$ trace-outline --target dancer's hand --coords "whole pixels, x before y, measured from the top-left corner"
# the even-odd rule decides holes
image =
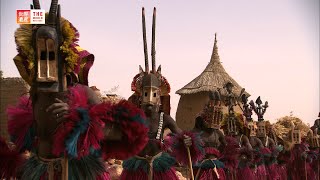
[[[55,102],[46,109],[47,112],[50,113],[53,118],[59,123],[62,121],[64,121],[67,114],[68,116],[69,112],[69,105],[61,100],[57,98],[55,98]]]
[[[121,140],[123,135],[121,131],[121,129],[118,124],[112,123],[106,123],[105,127],[104,128],[104,135],[106,139],[111,140],[118,141],[116,140]]]
[[[184,143],[186,147],[190,147],[192,144],[192,140],[190,136],[184,135]]]

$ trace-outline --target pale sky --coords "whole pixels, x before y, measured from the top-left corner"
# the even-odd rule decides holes
[[[162,73],[168,80],[172,88],[171,95],[172,117],[174,117],[180,96],[174,93],[191,81],[203,71],[210,59],[215,31],[217,34],[220,59],[227,72],[243,87],[251,94],[250,100],[261,96],[263,101],[267,100],[270,106],[265,114],[265,118],[273,122],[278,118],[288,115],[293,111],[293,115],[312,125],[319,112],[319,0],[235,0],[231,1],[213,0],[194,1],[182,0],[138,0],[124,1],[110,0],[104,1],[92,0],[88,1],[72,0],[60,0],[62,16],[71,21],[80,33],[80,46],[86,49],[95,55],[95,62],[90,72],[89,79],[90,86],[94,85],[103,91],[119,86],[117,94],[127,98],[132,94],[130,87],[132,79],[138,72],[138,65],[144,66],[141,19],[141,8],[145,6],[146,16],[149,58],[150,60],[152,15],[153,6],[157,8],[156,40],[156,63],[162,65]],[[12,60],[16,53],[13,33],[18,26],[15,19],[16,9],[29,9],[31,0],[1,0],[1,68],[4,72],[4,77],[20,76]],[[50,0],[39,0],[43,9],[49,10]]]

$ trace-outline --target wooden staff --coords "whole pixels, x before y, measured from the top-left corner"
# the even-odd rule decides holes
[[[191,173],[191,179],[194,180],[193,170],[191,156],[189,147],[186,147],[188,155],[189,165],[189,166]]]
[[[66,154],[64,157],[64,172],[65,170],[64,174],[63,172],[64,180],[68,180],[68,159]]]
[[[319,168],[319,164],[320,160],[318,158],[317,161],[317,170],[316,179],[319,180],[320,179]]]
[[[304,162],[305,166],[305,180],[307,180],[307,163],[305,158]]]
[[[199,174],[200,176],[201,167],[199,167],[199,168],[196,175],[195,180],[198,180]]]

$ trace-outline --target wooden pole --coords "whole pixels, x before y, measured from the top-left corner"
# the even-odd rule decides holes
[[[189,147],[186,147],[188,155],[189,165],[190,170],[191,174],[191,180],[194,180],[193,170],[191,156]]]
[[[320,161],[318,157],[317,161],[318,159],[317,166],[317,180],[320,180],[319,168],[320,162],[319,164]]]
[[[319,159],[317,159],[317,180],[319,180]]]
[[[61,179],[66,180],[68,180],[68,159],[66,155],[64,157],[64,168],[63,166],[64,170],[63,175],[62,174],[63,178]]]
[[[307,180],[307,163],[306,158],[304,162],[305,164],[305,180]]]

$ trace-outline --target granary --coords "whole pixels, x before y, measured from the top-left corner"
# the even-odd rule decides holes
[[[226,95],[226,91],[222,88],[228,83],[232,83],[233,87],[233,93],[235,97],[240,96],[241,92],[243,88],[226,72],[220,61],[218,53],[218,49],[216,36],[215,34],[215,38],[214,45],[212,55],[209,63],[203,72],[189,83],[175,93],[181,95],[179,102],[176,114],[176,119],[178,126],[184,130],[189,130],[194,127],[194,123],[196,116],[203,108],[208,98],[208,92],[212,91],[216,91],[220,90],[222,98]],[[242,112],[238,106],[234,108],[236,112]],[[223,112],[227,112],[227,108],[224,108]],[[244,91],[244,93],[248,96],[250,95]]]
[[[7,117],[6,108],[9,106],[16,105],[17,101],[21,96],[29,94],[28,93],[30,88],[28,84],[21,78],[15,77],[5,77],[7,78],[2,77],[2,71],[0,71],[1,72],[0,81],[0,136],[6,139],[7,140],[9,140],[9,135],[7,129]]]

